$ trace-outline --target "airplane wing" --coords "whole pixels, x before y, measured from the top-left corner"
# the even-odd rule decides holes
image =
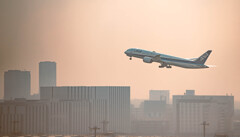
[[[161,61],[160,55],[157,55],[152,58],[154,61]]]

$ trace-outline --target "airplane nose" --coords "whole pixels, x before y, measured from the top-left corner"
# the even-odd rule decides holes
[[[131,53],[131,51],[127,50],[124,52],[128,57]]]

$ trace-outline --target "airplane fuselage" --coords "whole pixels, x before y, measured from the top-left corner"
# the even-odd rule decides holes
[[[190,59],[181,58],[168,55],[158,53],[154,51],[149,51],[140,49],[132,48],[125,51],[125,54],[130,57],[130,60],[133,57],[141,59],[143,59],[144,62],[147,63],[157,62],[161,64],[162,65],[158,67],[164,67],[171,68],[171,66],[175,66],[185,68],[197,69],[200,68],[208,68],[208,66],[200,63],[197,63],[196,60]],[[210,54],[205,53],[205,56],[207,56]]]

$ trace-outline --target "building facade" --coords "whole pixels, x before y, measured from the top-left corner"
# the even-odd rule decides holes
[[[165,119],[165,115],[168,108],[166,107],[168,107],[165,101],[155,100],[145,100],[143,103],[144,116],[145,120],[161,120]]]
[[[111,87],[105,86],[89,86],[91,87],[83,86],[80,86],[76,87],[43,87],[41,88],[40,97],[41,100],[51,101],[66,100],[72,100],[76,101],[81,100],[86,100],[91,101],[102,100],[106,102],[103,106],[98,106],[95,110],[99,109],[99,111],[103,108],[101,107],[106,107],[106,117],[104,120],[108,121],[108,126],[107,130],[112,132],[121,133],[130,133],[130,87],[117,87],[109,86]],[[98,125],[100,124],[99,117],[98,119],[99,114],[95,113],[91,113],[93,114],[92,121],[93,125]]]
[[[121,133],[130,133],[130,87],[41,87],[40,100],[31,100],[19,99],[8,101],[0,102],[0,135],[88,135],[93,133],[88,127],[99,127],[98,133],[108,132]],[[108,125],[103,125],[103,121],[107,121]]]
[[[45,62],[40,62],[39,65],[39,88],[42,87],[56,86],[56,63],[54,62],[47,61]]]
[[[4,73],[4,100],[14,100],[16,98],[28,98],[30,95],[31,84],[31,80],[30,71],[11,70],[8,70],[8,71]]]
[[[209,125],[206,126],[206,135],[213,136],[216,134],[223,134],[227,135],[231,133],[232,127],[232,120],[234,112],[234,97],[232,96],[209,96],[189,95],[174,95],[173,98],[173,113],[174,111],[172,127],[175,135],[182,136],[202,136],[203,132],[203,122],[206,121]]]
[[[102,107],[100,110],[98,108],[105,105],[105,101],[98,100],[94,101],[36,101],[24,100],[22,101],[17,100],[13,101],[8,101],[0,104],[0,126],[2,127],[0,130],[1,135],[62,135],[75,135],[79,134],[83,135],[90,134],[89,126],[90,127],[101,121],[105,120],[106,116],[106,108]],[[97,126],[101,126],[99,123]]]
[[[135,136],[168,136],[169,126],[169,125],[168,121],[159,121],[155,120],[155,121],[144,120],[140,121],[140,120],[138,121],[132,121],[132,134]]]
[[[171,103],[169,101],[169,90],[150,90],[149,93],[149,100],[152,100],[165,101],[166,103],[167,104]]]

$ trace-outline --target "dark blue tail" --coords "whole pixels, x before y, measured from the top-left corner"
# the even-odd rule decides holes
[[[196,60],[195,59],[195,63],[200,64],[204,64],[208,58],[212,51],[213,50],[209,50],[202,55]]]

